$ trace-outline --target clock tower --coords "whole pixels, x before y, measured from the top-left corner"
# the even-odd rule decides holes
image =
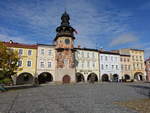
[[[75,82],[75,58],[74,41],[75,37],[74,36],[74,30],[75,32],[74,28],[71,27],[69,22],[70,18],[68,14],[66,13],[68,12],[64,12],[64,13],[61,18],[61,22],[62,21],[60,26],[56,28],[56,32],[57,32],[56,36],[54,40],[56,47],[56,71],[55,75],[56,74],[55,78],[57,82],[61,82],[66,83]]]

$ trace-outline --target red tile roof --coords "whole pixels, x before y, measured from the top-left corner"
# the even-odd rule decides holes
[[[37,49],[37,45],[33,44],[26,44],[13,42],[3,42],[5,46],[6,44],[7,47],[11,47],[22,48],[26,48],[33,49]]]
[[[119,53],[110,51],[100,50],[99,53],[102,54],[108,54],[117,55],[121,55]]]
[[[150,61],[150,56],[149,58],[145,60],[145,62]]]

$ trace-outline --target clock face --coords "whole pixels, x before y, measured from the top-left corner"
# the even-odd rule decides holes
[[[70,44],[70,40],[69,39],[65,39],[65,42],[67,45]]]

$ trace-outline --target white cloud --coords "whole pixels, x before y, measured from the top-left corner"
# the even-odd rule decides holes
[[[138,38],[132,34],[130,33],[126,33],[128,34],[124,34],[112,39],[112,40],[109,46],[111,47],[120,45],[125,44],[132,43],[133,42],[137,42],[138,40]]]

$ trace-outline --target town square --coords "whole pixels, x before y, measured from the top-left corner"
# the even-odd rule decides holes
[[[133,107],[129,108],[122,106],[117,103],[122,102],[127,102],[132,100],[148,99],[149,87],[150,89],[149,84],[123,84],[117,83],[119,84],[113,83],[101,83],[97,84],[87,84],[65,85],[50,85],[33,88],[24,89],[18,90],[14,90],[4,93],[0,94],[0,112],[3,113],[140,113],[149,113],[149,107],[145,108],[147,105],[146,101],[144,101],[144,104],[142,103],[139,104],[141,106],[145,109],[144,112],[142,112],[142,110]],[[137,102],[136,105],[139,105],[138,104]],[[133,109],[130,108],[135,108]]]
[[[86,2],[86,0],[81,0],[78,2],[66,0],[62,2],[58,2],[58,0],[47,0],[43,1],[37,0],[31,0],[28,4],[25,0],[21,1],[16,0],[14,1],[7,0],[5,1],[0,1],[0,11],[2,12],[0,16],[1,20],[0,25],[0,113],[150,113],[150,65],[149,32],[146,31],[150,27],[149,23],[136,23],[132,22],[139,18],[145,22],[150,17],[140,16],[136,18],[136,14],[142,14],[147,16],[147,13],[150,7],[146,5],[147,1],[141,3],[137,0],[128,3],[124,2],[100,1],[95,0]],[[128,4],[131,9],[125,7],[123,3]],[[137,9],[135,3],[139,6],[138,11],[132,9]],[[96,5],[101,4],[102,9]],[[80,8],[80,2],[84,6]],[[120,8],[119,12],[116,7]]]

